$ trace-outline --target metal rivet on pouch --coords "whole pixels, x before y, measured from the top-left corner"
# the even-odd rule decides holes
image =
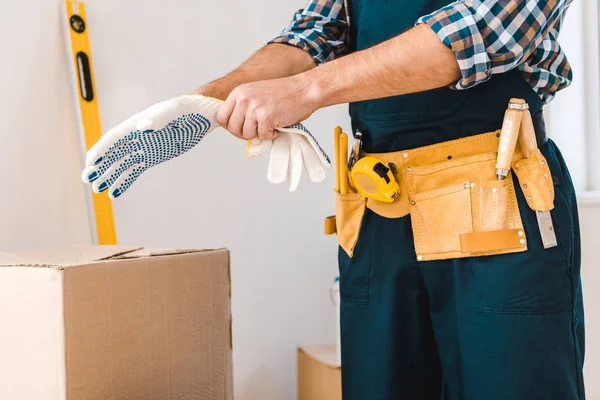
[[[496,188],[492,188],[492,192],[495,193],[497,192],[497,189]]]
[[[408,153],[404,152],[406,153],[403,154],[404,158],[408,158],[409,154],[408,156]]]
[[[519,236],[523,236],[523,231],[519,231],[518,234]]]
[[[418,260],[422,260],[423,258],[423,256],[419,255],[417,257]]]
[[[528,196],[527,198],[530,202],[532,200],[532,196]]]
[[[407,167],[407,171],[410,172],[411,170],[411,168],[409,167]]]
[[[470,184],[468,183],[464,185],[464,188],[467,189],[469,188]]]
[[[411,204],[414,205],[417,203],[415,201],[411,201]]]
[[[526,243],[525,242],[525,239],[521,239],[520,242],[522,244]]]
[[[544,175],[545,178],[548,178],[548,174],[546,172]]]
[[[543,161],[541,161],[541,165],[545,165],[545,162]]]
[[[523,184],[523,188],[527,188],[528,187],[527,184]]]
[[[471,186],[472,188],[475,187],[475,183],[471,183]]]

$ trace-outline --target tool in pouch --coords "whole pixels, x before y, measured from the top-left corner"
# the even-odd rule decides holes
[[[394,164],[383,162],[373,156],[366,156],[362,148],[362,136],[361,132],[356,132],[354,145],[348,157],[348,135],[343,132],[339,126],[334,129],[334,137],[336,161],[336,193],[347,195],[350,189],[355,190],[364,197],[387,203],[393,202],[398,197],[400,188],[394,176]],[[335,216],[326,218],[325,234],[335,234]]]
[[[513,172],[518,178],[529,207],[543,218],[554,207],[554,190],[547,163],[537,146],[530,115],[523,100],[512,99],[506,112],[502,130],[472,136],[405,151],[367,155],[396,166],[395,177],[400,186],[400,195],[391,203],[381,202],[352,191],[347,193],[336,190],[336,207],[335,232],[329,229],[327,233],[336,233],[341,247],[352,257],[366,208],[385,218],[400,218],[410,214],[417,260],[422,261],[482,256],[527,251],[527,240],[516,196]],[[550,240],[544,239],[544,247],[552,246],[552,237],[548,236]]]
[[[362,149],[362,133],[356,132],[355,137],[356,141],[348,162],[348,168],[350,172],[351,183],[358,193],[368,198],[378,201],[389,203],[393,202],[399,195],[400,188],[394,176],[393,172],[395,168],[394,164],[384,162],[372,156],[366,156]]]
[[[549,168],[545,159],[538,148],[531,115],[527,103],[521,101],[513,102],[512,99],[508,109],[513,109],[520,110],[522,115],[518,138],[519,147],[524,156],[523,160],[516,164],[513,168],[519,177],[522,189],[528,203],[533,203],[534,197],[541,200],[536,204],[530,205],[535,211],[543,247],[546,249],[554,247],[558,245],[556,236],[550,211],[553,207],[554,199],[554,191],[550,182],[552,182]],[[542,187],[543,193],[531,193],[539,190],[539,186],[534,183],[536,179],[544,181],[549,184]],[[530,168],[532,164],[535,168]]]

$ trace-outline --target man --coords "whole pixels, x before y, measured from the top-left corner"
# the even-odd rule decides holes
[[[303,121],[320,107],[349,102],[353,130],[362,132],[366,152],[393,152],[499,129],[510,97],[526,98],[534,119],[541,120],[542,106],[572,81],[569,64],[556,39],[570,1],[487,1],[359,0],[350,1],[314,0],[295,16],[288,29],[231,74],[201,88],[199,93],[227,99],[217,115],[220,123],[239,138],[271,138],[275,128]],[[340,250],[342,313],[343,399],[371,400],[380,399],[583,399],[583,314],[579,276],[579,229],[574,191],[564,162],[551,140],[542,146],[555,178],[558,199],[552,212],[561,242],[557,248],[545,250],[532,244],[528,252],[473,259],[416,263],[409,218],[387,219],[367,210],[353,260]],[[529,217],[524,228],[534,233],[538,226]],[[537,135],[542,135],[542,122],[537,122]],[[532,211],[522,207],[522,213],[530,215]]]
[[[416,257],[410,216],[388,218],[366,209],[352,257],[340,248],[343,399],[349,400],[428,399],[476,400],[585,399],[583,380],[584,330],[580,275],[579,225],[573,186],[566,166],[555,144],[545,137],[542,108],[560,90],[568,86],[572,78],[569,63],[556,40],[570,0],[463,0],[448,4],[448,0],[312,0],[298,13],[285,31],[231,73],[198,89],[196,93],[225,100],[216,115],[220,124],[241,139],[273,139],[278,129],[303,121],[321,107],[349,102],[353,133],[362,132],[365,153],[399,152],[494,131],[502,126],[504,113],[511,98],[525,99],[533,116],[537,141],[550,169],[556,194],[551,214],[559,245],[544,249],[534,210],[529,208],[519,185],[514,185],[529,249],[524,252],[421,262]]]

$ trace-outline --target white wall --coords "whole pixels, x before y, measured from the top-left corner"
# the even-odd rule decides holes
[[[318,186],[305,181],[297,193],[289,194],[283,186],[271,186],[265,179],[267,158],[247,160],[243,143],[219,129],[187,155],[147,172],[131,190],[114,204],[120,243],[167,247],[229,247],[232,251],[235,374],[238,400],[290,399],[295,393],[295,346],[302,343],[325,343],[334,340],[333,311],[327,290],[336,273],[336,238],[322,236],[323,217],[333,212],[332,180]],[[30,0],[26,2],[7,2],[0,16],[0,116],[0,177],[2,184],[0,203],[0,252],[90,242],[83,187],[79,180],[79,154],[63,45],[60,32],[59,0]],[[259,46],[278,33],[296,9],[302,7],[304,0],[221,1],[195,0],[149,1],[87,0],[89,26],[103,127],[109,128],[135,112],[164,99],[185,93],[233,68]],[[588,332],[587,379],[589,398],[600,398],[600,345],[592,339],[600,337],[600,299],[593,288],[600,287],[600,275],[593,266],[600,256],[594,238],[600,224],[600,212],[593,202],[581,209]],[[580,79],[559,97],[549,111],[552,135],[564,150],[577,185],[585,187],[587,178],[581,156],[586,146],[569,135],[569,131],[587,129],[580,112],[580,92],[586,82]],[[306,124],[331,151],[331,131],[337,123],[349,129],[346,108],[342,106],[319,111]],[[576,71],[582,67],[580,32],[576,29],[583,13],[574,8],[567,20],[563,43]],[[567,107],[568,117],[560,118],[560,110]]]
[[[547,120],[550,136],[556,141],[565,157],[576,187],[580,201],[579,209],[582,239],[582,278],[583,284],[586,327],[586,348],[585,373],[587,397],[591,400],[600,400],[600,317],[600,271],[597,267],[600,256],[600,249],[597,244],[600,224],[600,189],[598,149],[600,142],[598,99],[600,92],[598,84],[598,10],[595,1],[573,1],[561,33],[560,42],[572,66],[574,74],[573,85],[560,93],[547,109]]]
[[[290,195],[285,186],[274,186],[266,181],[267,157],[249,160],[245,155],[245,143],[220,130],[214,132],[187,155],[149,171],[114,206],[120,243],[164,247],[229,247],[232,252],[234,335],[234,357],[237,399],[292,399],[295,392],[295,349],[298,344],[334,342],[334,310],[327,292],[337,272],[335,237],[323,236],[323,218],[333,213],[333,179],[319,186],[304,180],[297,192]],[[7,2],[0,16],[0,113],[0,176],[3,190],[0,208],[0,252],[89,241],[83,186],[79,179],[79,154],[63,46],[59,26],[59,0],[30,0],[26,2]],[[281,30],[296,10],[303,6],[304,0],[220,1],[196,0],[159,1],[136,0],[87,0],[86,5],[103,128],[109,128],[138,111],[164,99],[187,93],[205,82],[229,71]],[[306,124],[328,150],[332,148],[333,127],[337,124],[348,124],[346,107],[337,107],[318,112]]]

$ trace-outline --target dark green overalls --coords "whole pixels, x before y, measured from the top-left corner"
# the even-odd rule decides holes
[[[417,262],[413,243],[410,216],[389,220],[367,209],[352,260],[340,247],[339,261],[341,290],[342,358],[343,400],[435,399],[458,400],[558,400],[585,399],[582,372],[584,349],[584,323],[580,275],[580,248],[578,216],[574,190],[567,168],[555,144],[545,139],[541,102],[517,70],[508,73],[496,75],[489,81],[464,92],[443,88],[424,93],[350,104],[353,132],[360,131],[364,137],[364,147],[367,152],[389,152],[413,148],[499,129],[510,97],[523,98],[528,102],[535,122],[539,145],[549,164],[555,186],[555,209],[551,212],[559,246],[543,250],[535,213],[528,206],[515,178],[519,206],[528,241],[528,252],[441,261]],[[450,0],[352,0],[351,5],[352,43],[356,50],[371,47],[412,27],[417,18],[447,5]]]

